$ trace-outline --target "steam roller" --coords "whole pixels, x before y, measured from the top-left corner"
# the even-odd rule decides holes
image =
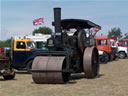
[[[46,47],[48,48],[48,51],[44,51],[38,52],[35,53],[35,58],[32,65],[32,78],[35,83],[40,84],[63,84],[68,82],[69,80],[70,75],[73,73],[79,73],[84,72],[86,77],[89,78],[95,78],[99,73],[99,61],[98,56],[99,56],[97,48],[95,46],[95,35],[97,31],[96,29],[100,30],[101,28],[100,26],[88,20],[76,19],[65,19],[61,20],[61,8],[54,8],[54,22],[52,22],[52,24],[55,28],[55,31],[47,41]],[[73,34],[70,34],[71,30],[75,30]]]

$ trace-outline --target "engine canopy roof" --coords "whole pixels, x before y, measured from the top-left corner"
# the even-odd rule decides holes
[[[62,29],[65,29],[76,28],[80,27],[82,29],[88,29],[93,28],[97,28],[101,29],[101,26],[98,25],[88,20],[78,19],[65,19],[61,20],[61,25]],[[53,27],[54,26],[54,22],[52,22]]]

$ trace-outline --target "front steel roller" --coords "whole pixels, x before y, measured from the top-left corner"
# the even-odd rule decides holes
[[[32,66],[32,77],[34,82],[37,83],[50,84],[48,83],[53,84],[62,84],[68,82],[69,78],[69,76],[70,74],[66,72],[63,72],[63,71],[65,68],[66,67],[65,58],[64,56],[37,56],[34,60]]]
[[[98,52],[97,48],[93,47],[88,47],[90,48],[86,48],[83,55],[83,66],[84,72],[87,78],[94,78],[98,75],[99,71],[99,65],[98,58],[99,54],[98,56]]]

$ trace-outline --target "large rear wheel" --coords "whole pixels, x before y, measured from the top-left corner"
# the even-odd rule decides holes
[[[98,75],[99,71],[99,60],[98,55],[99,57],[97,48],[93,47],[88,47],[90,48],[86,48],[84,52],[83,61],[83,66],[84,72],[87,78],[94,78]]]

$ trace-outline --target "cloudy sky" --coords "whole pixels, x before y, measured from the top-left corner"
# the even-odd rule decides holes
[[[107,35],[109,30],[114,27],[120,27],[122,32],[124,33],[128,33],[128,0],[0,0],[0,40],[5,40],[11,37],[11,36],[20,35],[31,35],[33,30],[39,27],[43,26],[47,26],[53,29],[54,32],[54,30],[53,25],[52,27],[51,23],[53,20],[53,8],[56,7],[61,7],[62,9],[62,19],[69,18],[77,18],[82,19],[89,20],[93,22],[102,26],[102,30],[98,33],[99,36],[102,32],[103,35]],[[44,24],[37,27],[33,26],[33,24],[32,23],[34,19],[37,19],[41,17],[44,17]]]

